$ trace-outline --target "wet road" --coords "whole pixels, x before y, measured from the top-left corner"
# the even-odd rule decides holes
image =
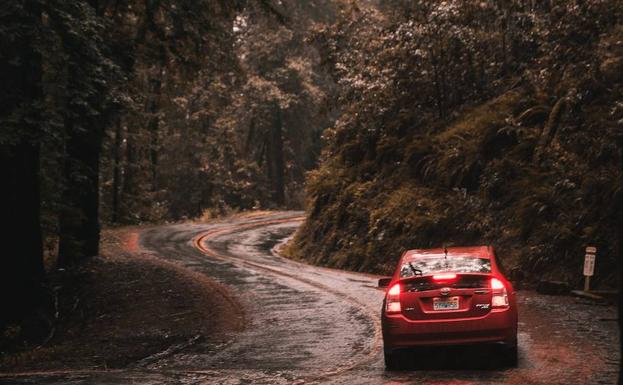
[[[383,366],[379,315],[383,292],[375,288],[377,277],[311,266],[276,256],[274,248],[295,231],[301,220],[301,212],[283,212],[240,217],[210,224],[184,224],[153,227],[141,232],[141,247],[156,256],[176,263],[226,285],[243,306],[244,332],[226,337],[219,345],[199,341],[186,347],[140,361],[127,370],[42,373],[0,378],[0,384],[292,384],[314,383],[325,384],[612,384],[616,382],[618,363],[618,339],[615,308],[568,297],[549,297],[526,291],[518,292],[520,308],[519,343],[520,355],[518,368],[507,368],[496,362],[496,352],[479,348],[427,350],[422,358],[407,371],[386,372]]]

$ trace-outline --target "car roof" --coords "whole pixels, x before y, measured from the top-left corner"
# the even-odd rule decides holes
[[[447,249],[448,257],[467,257],[492,259],[493,253],[493,248],[490,246],[470,246],[468,247],[448,247]],[[412,260],[419,258],[433,257],[437,256],[444,257],[446,248],[435,248],[433,249],[414,249],[406,251],[403,256],[403,260],[407,259]]]

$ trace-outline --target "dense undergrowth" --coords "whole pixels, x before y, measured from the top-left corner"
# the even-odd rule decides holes
[[[620,19],[621,5],[618,1],[555,2],[501,1],[475,2],[469,1],[415,2],[399,5],[345,9],[335,26],[317,31],[314,41],[321,47],[326,63],[342,88],[337,98],[342,111],[333,128],[325,131],[326,148],[320,168],[307,176],[308,217],[288,251],[294,256],[322,264],[355,270],[388,273],[403,250],[451,245],[492,244],[514,278],[529,282],[545,278],[563,280],[575,286],[580,282],[585,245],[598,246],[596,281],[602,288],[615,286],[617,219],[620,215],[621,181],[617,133],[623,121],[623,26]]]

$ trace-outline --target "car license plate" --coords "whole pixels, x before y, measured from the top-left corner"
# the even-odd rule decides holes
[[[433,301],[433,310],[437,311],[452,310],[458,310],[459,308],[459,297],[451,297],[449,298],[434,298]]]

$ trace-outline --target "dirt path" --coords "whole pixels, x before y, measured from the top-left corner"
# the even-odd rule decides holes
[[[218,281],[239,301],[244,312],[243,330],[225,342],[203,340],[134,365],[130,369],[112,372],[104,371],[69,372],[6,377],[0,378],[2,384],[40,383],[47,384],[248,384],[334,383],[344,384],[615,384],[618,365],[618,339],[615,307],[601,306],[570,297],[549,297],[526,291],[519,291],[520,315],[520,360],[518,368],[505,368],[495,365],[495,359],[481,349],[445,349],[428,351],[426,357],[407,371],[391,373],[384,371],[380,346],[379,314],[383,293],[376,288],[376,277],[311,266],[279,257],[272,248],[298,228],[301,212],[282,212],[240,217],[210,224],[184,224],[154,227],[141,232],[139,247],[152,258],[159,258],[198,279],[202,276]],[[232,314],[232,323],[239,319]]]

